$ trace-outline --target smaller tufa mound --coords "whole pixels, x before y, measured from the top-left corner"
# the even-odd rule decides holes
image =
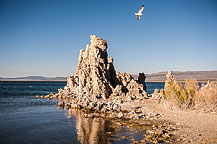
[[[204,111],[205,112],[212,112],[217,113],[217,81],[215,81],[209,82],[208,80],[207,84],[204,85],[203,83],[202,87],[196,92],[195,101],[197,110],[198,109],[200,109]]]
[[[143,90],[145,90],[146,92],[147,88],[145,82],[146,77],[144,73],[139,73],[138,82],[138,83],[143,85]]]
[[[169,82],[175,80],[175,79],[171,70],[169,70],[167,75],[166,76],[166,82]]]
[[[145,77],[144,73],[140,73],[139,76],[138,82],[134,80],[130,74],[125,73],[117,73],[114,66],[112,57],[108,57],[107,48],[107,41],[95,36],[96,35],[90,35],[91,41],[90,39],[91,45],[87,44],[85,50],[82,49],[79,56],[78,65],[74,76],[69,76],[67,79],[67,85],[64,89],[63,93],[67,95],[72,94],[83,96],[87,96],[92,99],[101,98],[106,99],[110,96],[126,96],[143,97],[147,95],[146,91],[145,82]]]

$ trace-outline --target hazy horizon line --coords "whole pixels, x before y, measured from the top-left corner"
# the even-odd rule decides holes
[[[0,78],[14,78],[29,77],[34,76],[35,77],[39,77],[52,78],[56,78],[61,77],[61,78],[70,76],[72,75],[62,76],[53,76],[39,75],[25,75],[23,76],[12,76],[10,77],[0,76]],[[217,70],[192,70],[186,71],[188,70],[181,71],[173,70],[175,71],[171,70],[174,72],[206,72],[217,71]],[[168,71],[158,71],[160,72],[144,73],[147,74],[151,74],[160,73],[164,73]],[[140,73],[129,73],[129,74],[133,75],[137,75]],[[124,72],[119,72],[122,73]]]

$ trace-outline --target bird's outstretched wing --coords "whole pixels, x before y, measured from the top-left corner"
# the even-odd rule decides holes
[[[142,12],[144,9],[144,5],[142,5],[142,6],[138,12],[138,13],[142,13]]]

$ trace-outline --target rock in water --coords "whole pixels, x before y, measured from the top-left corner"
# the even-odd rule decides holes
[[[102,115],[106,114],[107,117],[117,117],[122,118],[122,117],[138,119],[143,118],[153,117],[155,113],[145,107],[141,107],[144,105],[145,101],[143,101],[147,96],[145,84],[145,78],[146,78],[144,73],[140,73],[138,80],[134,80],[133,76],[129,74],[116,72],[112,58],[108,56],[107,49],[107,41],[95,36],[96,35],[91,35],[90,46],[88,43],[85,50],[82,49],[79,56],[78,65],[74,76],[67,77],[67,85],[62,89],[58,89],[58,94],[52,94],[51,97],[56,98],[60,101],[58,104],[60,106],[66,106],[66,108],[76,109],[80,109],[84,112],[93,111],[97,112],[91,115],[99,117],[99,111],[103,112]],[[84,114],[87,116],[89,114]],[[50,98],[50,95],[47,96]]]
[[[106,99],[111,95],[116,96],[126,96],[130,95],[134,96],[146,96],[147,94],[145,91],[145,77],[144,73],[140,73],[138,82],[134,80],[130,74],[124,73],[116,73],[112,58],[108,57],[107,48],[107,41],[95,36],[96,35],[90,35],[91,41],[90,39],[91,45],[87,44],[85,50],[80,50],[79,60],[78,61],[78,65],[74,76],[69,76],[67,79],[67,85],[62,93],[67,94],[72,94],[77,95],[81,97],[86,96],[91,99],[97,99],[101,98]]]
[[[114,88],[117,84],[115,77],[116,73],[113,65],[113,61],[112,58],[108,57],[107,50],[107,41],[104,40],[95,36],[96,35],[92,35],[90,36],[91,40],[90,39],[91,44],[89,45],[88,43],[85,50],[81,49],[77,69],[74,77],[72,76],[68,77],[67,81],[67,85],[69,89],[75,93],[80,93],[97,97],[98,98],[108,98]]]
[[[60,106],[62,107],[66,104],[62,101],[59,101],[61,102],[58,102],[58,106]]]
[[[143,85],[143,88],[146,92],[147,88],[145,82],[146,77],[144,73],[139,73],[138,79],[138,83]]]

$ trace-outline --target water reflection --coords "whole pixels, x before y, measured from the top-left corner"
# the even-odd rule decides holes
[[[86,118],[82,116],[82,112],[78,110],[74,109],[70,109],[68,112],[68,118],[70,118],[74,117],[76,120],[76,126],[78,138],[81,144],[94,144],[103,143],[112,144],[113,142],[111,138],[111,133],[115,132],[114,131],[114,129],[110,127],[111,123],[111,122],[108,121],[103,119],[104,118]]]
[[[142,121],[118,119],[105,119],[101,117],[93,118],[86,118],[85,119],[84,114],[85,113],[80,110],[73,109],[69,109],[68,112],[68,117],[69,123],[73,118],[77,124],[73,124],[76,126],[77,132],[77,137],[78,141],[82,144],[100,144],[104,143],[108,144],[117,143],[121,144],[130,143],[172,143],[172,140],[169,135],[168,132],[174,130],[170,128],[173,127],[169,122],[156,120],[142,120]]]

